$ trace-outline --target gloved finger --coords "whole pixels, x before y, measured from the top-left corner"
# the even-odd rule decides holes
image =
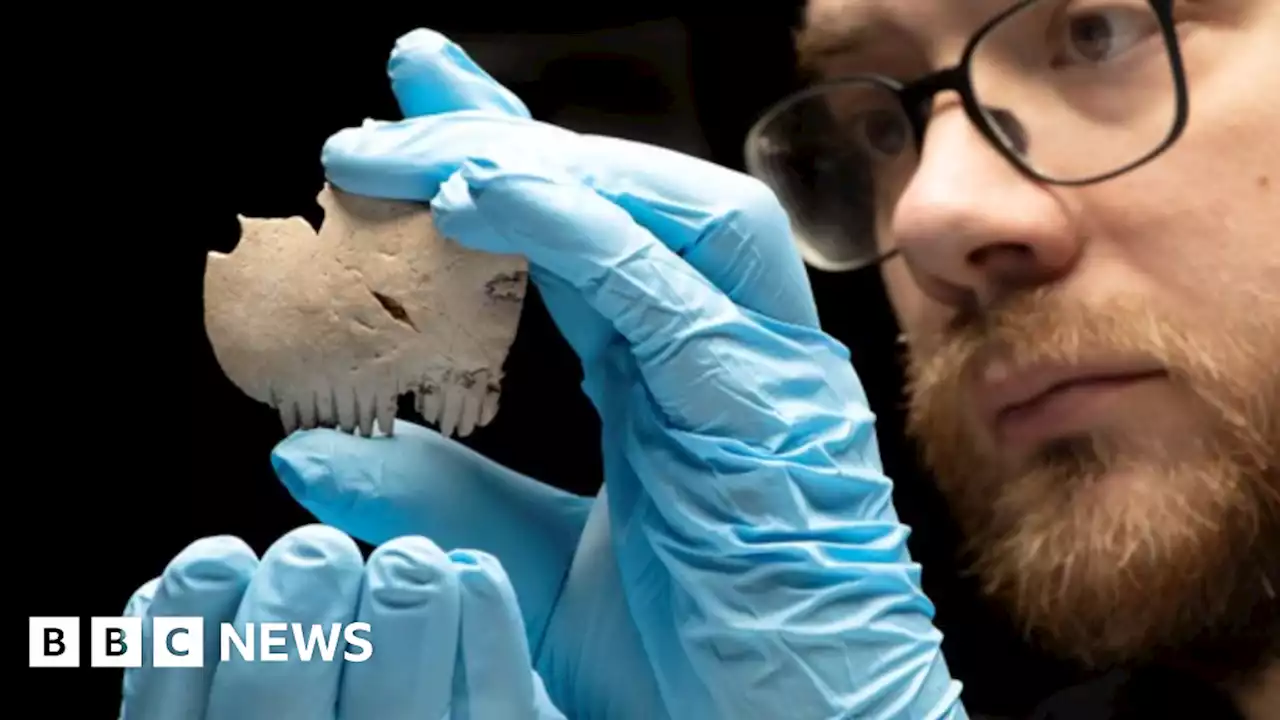
[[[170,562],[156,584],[144,618],[142,644],[143,664],[128,675],[125,700],[127,720],[162,720],[175,717],[202,717],[219,658],[219,625],[232,620],[258,563],[257,554],[242,540],[228,535],[201,539],[188,546]],[[197,617],[204,619],[201,667],[155,667],[153,656],[156,618]],[[167,641],[177,650],[184,650],[181,639],[174,635]]]
[[[468,163],[444,185],[432,204],[436,224],[441,232],[476,250],[519,254],[569,283],[628,340],[647,387],[673,429],[699,434],[738,438],[744,442],[772,442],[793,432],[791,412],[805,414],[837,404],[794,403],[792,407],[774,408],[773,385],[756,379],[778,376],[778,366],[792,366],[799,382],[792,396],[802,398],[809,392],[830,392],[828,384],[816,374],[814,358],[831,357],[831,364],[847,362],[847,353],[815,329],[791,327],[784,334],[793,340],[782,342],[777,321],[748,315],[617,206],[582,184],[533,158],[514,152],[505,160]],[[725,406],[737,407],[741,412],[725,413]]]
[[[671,623],[670,576],[655,560],[639,559],[633,549],[638,544],[649,548],[653,538],[652,525],[640,512],[614,513],[610,498],[619,492],[618,473],[613,473],[597,497],[564,588],[547,629],[543,648],[553,648],[547,653],[534,646],[535,666],[555,692],[555,699],[568,708],[625,708],[627,717],[664,720],[673,718],[656,681],[654,664],[661,662],[664,673],[679,672],[689,664],[671,661],[681,656],[663,643],[681,623]],[[695,709],[679,709],[675,717],[699,718],[715,716],[697,712],[699,705],[686,686],[675,696],[669,684],[665,689],[667,698],[678,697],[682,708],[690,704]],[[665,633],[651,633],[641,639],[636,617],[656,615],[673,627]],[[580,658],[607,658],[608,668],[596,668],[588,674],[579,670]],[[625,489],[636,487],[636,483],[623,483]],[[622,529],[614,532],[615,518]],[[619,557],[626,557],[625,572]],[[592,715],[612,716],[609,712]]]
[[[542,301],[557,328],[578,357],[584,370],[584,389],[600,411],[605,397],[594,385],[598,384],[598,372],[607,352],[612,348],[625,345],[611,323],[583,300],[580,293],[570,285],[554,275],[537,266],[529,266],[529,277],[535,286]]]
[[[241,656],[234,643],[230,644],[230,658],[216,666],[206,720],[280,720],[285,718],[332,719],[336,708],[344,648],[342,630],[354,620],[363,574],[363,562],[358,548],[351,538],[332,528],[313,524],[296,530],[282,537],[265,553],[235,615],[234,626],[254,654],[252,663]],[[284,642],[268,650],[288,659],[262,662],[264,623],[280,623],[282,628],[273,635]]]
[[[820,325],[806,269],[792,238],[790,218],[772,191],[756,179],[695,157],[631,141],[601,136],[586,136],[584,151],[588,157],[608,157],[606,168],[591,172],[587,185],[625,210],[639,226],[649,231],[736,304],[779,321],[811,328]]]
[[[419,535],[394,539],[376,549],[368,559],[356,620],[370,627],[369,639],[377,651],[362,662],[348,661],[341,678],[337,720],[415,720],[446,718],[451,702],[460,618],[459,582],[451,561],[433,542]]]
[[[534,710],[533,720],[567,720],[565,714],[554,704],[549,695],[542,679],[535,671],[531,671],[532,683],[534,690]],[[649,717],[641,714],[636,717]]]
[[[128,601],[122,614],[123,617],[132,617],[145,619],[156,590],[160,582],[160,578],[156,577],[143,584],[133,593]],[[125,668],[123,672],[122,685],[122,699],[119,714],[120,720],[125,720],[132,715],[127,712],[130,697],[134,694],[140,668]]]
[[[130,597],[122,614],[123,617],[130,617],[145,618],[161,581],[161,577],[156,577],[141,585]]]
[[[404,115],[414,117],[461,110],[479,110],[527,118],[531,115],[524,103],[474,62],[464,50],[440,33],[427,29],[416,29],[400,37],[392,50],[387,69],[393,92]]]
[[[500,84],[468,56],[464,50],[440,33],[426,29],[417,29],[401,37],[395,44],[388,66],[393,91],[405,116],[412,117],[462,110],[479,110],[529,119],[529,111],[516,95]],[[532,278],[557,327],[587,365],[606,348],[615,335],[609,323],[585,305],[575,293],[535,267],[530,269]]]
[[[536,689],[532,661],[514,591],[500,563],[493,557],[479,551],[457,550],[449,555],[457,567],[461,590],[462,621],[459,645],[462,674],[454,697],[455,715],[475,720],[505,720],[546,716],[547,708],[539,708],[540,695]]]
[[[325,428],[296,433],[282,441],[273,451],[272,462],[278,476],[298,502],[322,521],[376,546],[400,535],[422,535],[447,548],[476,547],[501,558],[511,570],[530,632],[543,628],[574,552],[592,501],[554,488],[503,467],[433,430],[397,420],[393,437],[361,438]]]
[[[546,172],[562,171],[617,204],[742,307],[788,323],[816,328],[818,320],[804,265],[793,243],[788,215],[768,187],[748,176],[675,151],[614,138],[580,135],[548,124],[486,112],[459,111],[391,123],[372,122],[336,133],[327,141],[321,154],[328,178],[337,187],[356,194],[413,201],[429,200],[464,163],[500,162],[513,153],[525,154]]]

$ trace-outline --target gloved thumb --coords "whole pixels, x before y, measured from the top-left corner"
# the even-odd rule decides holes
[[[393,437],[361,438],[326,428],[295,433],[280,443],[272,453],[273,468],[295,499],[322,522],[375,546],[404,535],[423,535],[447,550],[462,548],[480,550],[495,556],[504,566],[517,593],[531,638],[540,635],[568,570],[593,500],[567,493],[510,470],[427,428],[397,420]]]
[[[387,70],[395,96],[406,118],[466,110],[480,110],[524,118],[530,117],[530,111],[517,96],[475,63],[462,48],[443,35],[430,29],[420,28],[401,36],[395,44],[387,65]]]

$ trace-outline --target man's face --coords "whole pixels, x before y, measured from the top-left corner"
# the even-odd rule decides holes
[[[1175,7],[1190,90],[1190,123],[1177,145],[1151,163],[1104,183],[1069,188],[1035,183],[999,156],[966,118],[954,93],[936,97],[918,167],[895,202],[886,233],[903,254],[882,266],[885,280],[909,349],[911,428],[972,541],[978,568],[989,590],[1050,647],[1089,663],[1125,661],[1230,635],[1232,621],[1250,623],[1274,612],[1280,548],[1280,152],[1280,45],[1280,4],[1271,0],[1186,0]],[[877,28],[855,53],[827,55],[817,65],[824,74],[876,72],[905,80],[956,63],[969,36],[1011,0],[811,0],[807,25],[818,34],[867,25]],[[1146,0],[1042,0],[1047,4],[1109,8]]]

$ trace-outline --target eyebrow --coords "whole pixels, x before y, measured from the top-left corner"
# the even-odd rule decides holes
[[[793,41],[798,63],[802,71],[813,73],[818,71],[822,62],[837,56],[846,56],[858,53],[871,43],[883,26],[881,19],[871,12],[846,10],[838,13],[833,12],[817,19],[816,23],[807,22],[794,35]]]

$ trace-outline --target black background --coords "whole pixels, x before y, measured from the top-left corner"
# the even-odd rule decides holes
[[[238,534],[260,552],[284,532],[311,521],[274,478],[267,456],[282,434],[275,412],[242,396],[220,373],[202,330],[201,280],[207,251],[230,251],[239,235],[235,215],[320,217],[313,200],[323,180],[318,151],[329,134],[369,117],[398,118],[384,70],[394,39],[417,26],[432,27],[458,39],[480,63],[519,93],[539,119],[674,147],[740,169],[742,137],[757,114],[793,86],[790,32],[796,21],[796,4],[757,2],[750,11],[694,13],[650,2],[591,5],[544,3],[519,11],[483,6],[442,10],[429,3],[353,18],[350,4],[298,18],[269,13],[154,17],[129,40],[90,50],[54,44],[40,57],[70,63],[44,91],[54,112],[17,121],[42,126],[42,161],[27,177],[21,209],[34,230],[12,240],[8,264],[11,334],[18,341],[7,354],[17,425],[10,428],[10,532],[21,560],[11,589],[34,615],[118,615],[135,587],[161,572],[168,559],[201,535]],[[956,537],[938,497],[901,437],[901,375],[894,357],[894,328],[875,276],[813,276],[825,329],[850,346],[880,422],[882,449],[901,517],[914,528],[912,553],[925,567],[924,586],[937,605],[952,673],[965,682],[969,710],[1011,714],[1023,711],[1064,680],[1059,669],[1023,648],[1002,617],[985,609],[953,559]],[[578,492],[593,494],[601,482],[596,417],[578,390],[579,365],[533,296],[507,367],[502,413],[467,444],[519,471]],[[101,669],[37,671],[44,716],[115,717],[120,673]],[[130,57],[129,70],[106,72],[107,57]]]

